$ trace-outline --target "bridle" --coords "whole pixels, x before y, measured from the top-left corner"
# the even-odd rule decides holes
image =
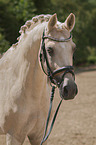
[[[47,119],[45,129],[43,138],[40,145],[42,145],[48,138],[52,130],[54,123],[56,119],[57,115],[58,112],[63,99],[63,97],[61,100],[58,106],[57,107],[57,108],[53,117],[53,119],[49,130],[47,134],[47,130],[49,122],[51,112],[52,108],[52,102],[54,97],[55,89],[56,87],[60,87],[61,83],[63,82],[64,78],[67,73],[71,73],[74,78],[75,81],[75,75],[73,70],[74,70],[73,66],[65,66],[53,71],[52,71],[50,66],[49,63],[46,50],[45,48],[45,44],[44,40],[47,39],[49,39],[53,41],[60,42],[66,42],[70,40],[72,36],[70,34],[70,37],[66,39],[59,39],[49,36],[45,36],[45,31],[44,29],[43,33],[41,46],[40,57],[41,66],[43,71],[48,77],[49,78],[51,83],[50,83],[52,88],[50,100],[50,105]],[[42,54],[43,56],[47,66],[47,73],[45,70],[43,66],[42,58]],[[60,74],[62,73],[63,74],[62,77],[61,81],[58,81],[54,78]]]
[[[53,71],[52,71],[50,66],[49,63],[46,50],[45,45],[45,41],[44,43],[45,39],[49,39],[53,41],[60,42],[68,42],[72,37],[72,35],[70,35],[70,37],[66,39],[59,39],[49,36],[45,36],[45,29],[43,32],[42,41],[40,55],[40,59],[41,65],[43,72],[47,75],[50,80],[50,82],[54,84],[59,87],[60,87],[60,85],[64,79],[64,77],[67,73],[71,73],[74,78],[75,81],[75,75],[73,70],[74,70],[73,66],[65,66]],[[45,71],[43,66],[42,59],[42,54],[44,58],[44,59],[46,62],[47,68],[47,72]],[[62,78],[60,82],[55,79],[55,75],[56,76],[60,74],[62,73],[63,73],[63,74]]]

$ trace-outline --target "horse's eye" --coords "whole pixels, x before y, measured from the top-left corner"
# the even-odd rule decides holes
[[[47,52],[50,54],[48,55],[53,55],[53,48],[52,47],[48,47],[47,50]]]

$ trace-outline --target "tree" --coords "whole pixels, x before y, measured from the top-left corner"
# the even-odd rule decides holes
[[[9,47],[10,46],[8,41],[6,40],[4,35],[2,34],[3,30],[4,29],[0,28],[0,54],[5,53],[3,52],[7,52],[6,51]]]
[[[73,40],[74,40],[76,44],[78,49],[77,49],[75,57],[75,64],[77,64],[77,65],[81,63],[86,62],[89,57],[89,56],[93,54],[93,48],[95,52],[96,51],[95,47],[96,48],[95,38],[96,26],[96,0],[66,0],[68,1],[62,0],[48,0],[50,1],[42,0],[17,0],[13,1],[9,0],[0,0],[0,27],[2,30],[0,33],[2,39],[7,40],[5,41],[11,44],[15,42],[16,42],[16,38],[18,37],[19,33],[18,34],[21,25],[22,26],[25,22],[27,20],[32,18],[33,16],[41,14],[52,14],[57,13],[57,14],[59,21],[64,22],[64,21],[68,15],[72,12],[75,14],[76,18],[76,24],[74,30],[72,31],[73,37],[74,35]],[[92,49],[92,54],[91,51],[91,47]],[[89,52],[89,48],[90,46],[90,50]],[[1,44],[0,46],[1,48]]]
[[[17,38],[19,34],[19,30],[20,28],[24,23],[27,19],[31,19],[34,15],[35,7],[33,2],[30,1],[32,0],[19,0],[13,1],[9,0],[5,1],[7,0],[0,0],[0,27],[4,30],[2,35],[4,35],[4,38],[11,43],[10,44],[10,45],[16,42],[17,41],[16,38]],[[29,4],[30,2],[30,6]]]
[[[17,19],[17,20],[25,22],[27,20],[32,18],[33,17],[36,10],[35,6],[33,2],[34,1],[28,0],[15,0],[13,3],[14,10],[13,8],[12,10],[13,12]]]

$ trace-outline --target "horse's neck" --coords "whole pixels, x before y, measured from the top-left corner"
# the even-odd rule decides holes
[[[40,24],[39,28],[38,26],[32,30],[32,33],[31,31],[28,37],[26,43],[27,44],[29,48],[26,49],[26,45],[25,44],[25,49],[28,50],[24,52],[26,53],[25,56],[27,60],[30,64],[30,70],[32,74],[33,72],[34,77],[35,75],[38,71],[41,72],[41,69],[39,65],[39,59],[38,55],[39,57],[39,52],[40,46],[42,35],[44,28],[45,27]]]
[[[39,60],[38,56],[39,52],[41,39],[43,31],[46,25],[46,23],[43,24],[43,23],[38,26],[37,26],[32,30],[24,35],[20,41],[19,42],[18,46],[16,46],[16,49],[14,48],[9,49],[4,56],[3,56],[1,61],[0,62],[0,67],[3,72],[3,68],[4,70],[4,71],[9,77],[12,81],[10,81],[14,83],[14,79],[18,84],[19,81],[19,86],[17,83],[16,86],[17,87],[22,88],[23,86],[24,91],[21,89],[24,93],[24,95],[29,96],[31,99],[33,93],[36,98],[36,96],[40,98],[40,96],[43,96],[46,92],[46,77],[42,70],[41,69],[39,64]],[[16,90],[18,88],[14,89]],[[10,84],[13,85],[15,84]],[[10,85],[9,87],[11,87]],[[2,75],[1,76],[2,78]]]
[[[25,55],[27,60],[29,64],[29,69],[26,79],[25,87],[28,95],[29,92],[30,97],[33,93],[36,98],[37,95],[37,98],[44,95],[46,92],[46,87],[45,89],[46,85],[45,86],[46,82],[46,77],[42,70],[41,69],[39,64],[39,60],[38,53],[39,55],[40,44],[42,36],[43,31],[45,26],[45,23],[43,27],[42,23],[38,28],[38,26],[31,31],[28,37],[27,39],[26,37],[26,43],[30,48],[27,48],[27,51]],[[26,46],[25,44],[25,49],[26,47]]]

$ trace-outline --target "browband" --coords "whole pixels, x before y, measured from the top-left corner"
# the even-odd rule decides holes
[[[72,37],[72,35],[69,36],[71,37],[64,39],[60,39],[49,36],[43,36],[43,39],[49,39],[53,41],[60,42],[65,42],[69,41]]]

